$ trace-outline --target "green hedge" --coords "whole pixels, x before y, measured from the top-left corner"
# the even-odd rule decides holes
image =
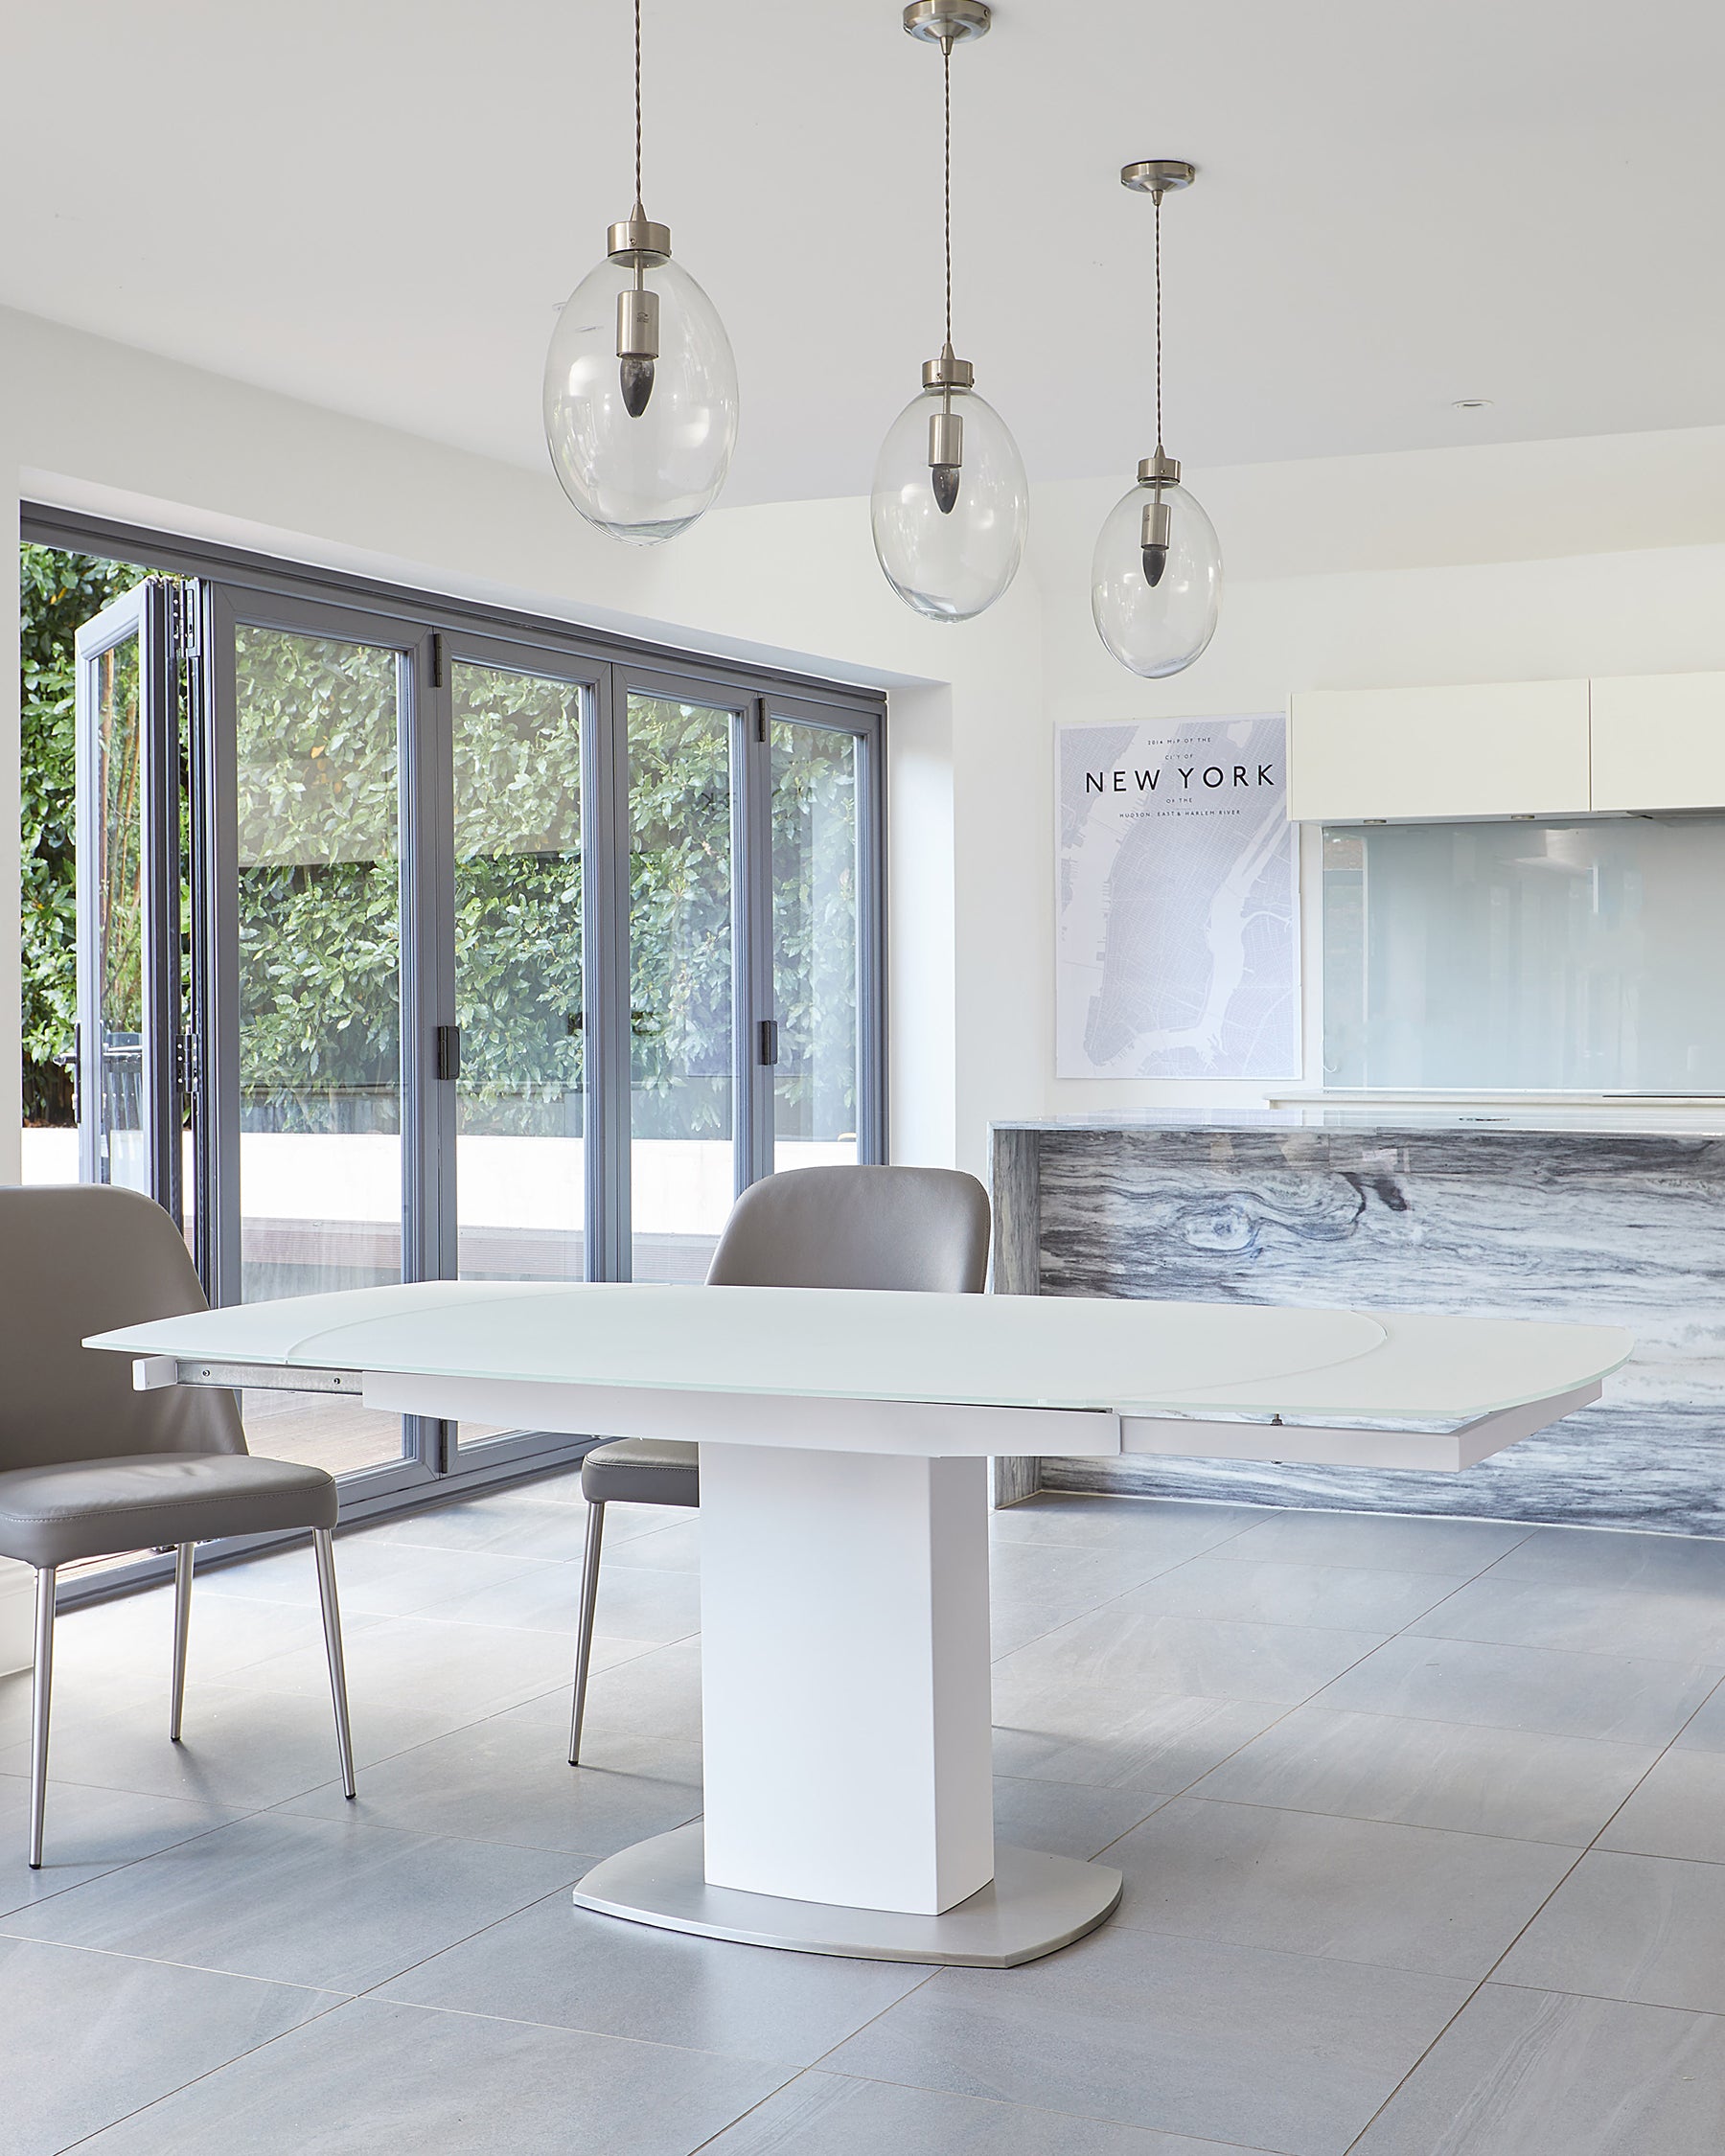
[[[400,1059],[399,795],[394,654],[344,642],[242,627],[237,644],[242,1073],[247,1125],[288,1130],[394,1129]],[[454,683],[456,1018],[462,1028],[464,1129],[573,1134],[581,1128],[585,1000],[581,963],[580,732],[577,694],[560,683],[458,665]],[[704,708],[635,697],[630,706],[632,1084],[638,1135],[695,1136],[728,1133],[731,1055],[730,780],[727,720]],[[778,725],[773,740],[773,906],[781,1034],[780,1127],[788,1135],[833,1137],[855,1129],[854,778],[849,737]],[[77,626],[143,572],[28,546],[23,551],[25,620],[26,1054],[35,1111],[70,1112],[62,1074],[50,1059],[70,1047],[74,1016],[73,638]]]

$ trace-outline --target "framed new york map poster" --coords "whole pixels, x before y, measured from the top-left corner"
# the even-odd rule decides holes
[[[1285,718],[1277,714],[1056,727],[1058,842],[1056,1072],[1062,1078],[1294,1079],[1300,1075],[1298,829],[1285,816]]]

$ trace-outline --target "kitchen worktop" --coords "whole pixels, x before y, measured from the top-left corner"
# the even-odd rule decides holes
[[[1302,1100],[1265,1110],[1169,1110],[999,1123],[994,1132],[997,1291],[1438,1311],[1622,1325],[1637,1335],[1637,1351],[1600,1403],[1460,1475],[1183,1463],[1061,1462],[1002,1472],[1003,1495],[1033,1486],[1098,1488],[1258,1502],[1563,1522],[1725,1535],[1725,1104],[1622,1099],[1562,1103],[1376,1101]]]

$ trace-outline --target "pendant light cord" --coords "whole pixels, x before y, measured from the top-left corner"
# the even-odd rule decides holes
[[[1163,443],[1162,421],[1162,193],[1159,188],[1154,195],[1155,236],[1154,273],[1155,298],[1155,366],[1156,437],[1159,455],[1162,453]]]
[[[634,0],[633,15],[634,31],[633,63],[634,72],[635,164],[635,201],[638,208],[642,201],[642,104],[641,82],[641,0]]]
[[[952,39],[943,37],[944,167],[945,286],[946,344],[950,349],[952,342],[952,132],[951,68]]]

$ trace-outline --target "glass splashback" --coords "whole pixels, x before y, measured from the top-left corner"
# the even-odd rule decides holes
[[[1725,1093],[1725,985],[1716,952],[1725,914],[1725,814],[1332,828],[1323,831],[1323,1073],[1325,1087]]]

